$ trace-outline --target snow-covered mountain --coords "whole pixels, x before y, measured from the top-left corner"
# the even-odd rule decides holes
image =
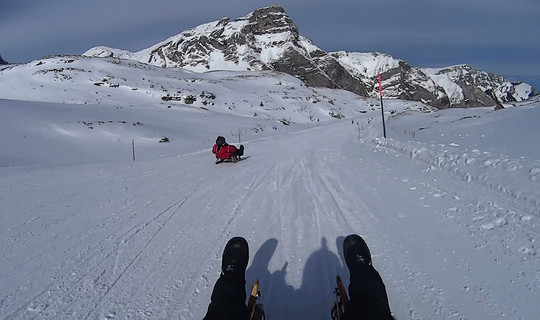
[[[223,247],[232,236],[244,236],[251,247],[246,283],[260,280],[263,303],[269,319],[329,319],[336,274],[348,283],[349,275],[342,253],[343,237],[354,232],[363,235],[370,247],[374,264],[385,283],[392,312],[396,319],[535,319],[540,312],[539,280],[540,166],[540,95],[525,101],[504,104],[502,111],[491,107],[437,110],[421,102],[386,98],[384,108],[388,138],[382,139],[381,109],[377,98],[365,97],[346,90],[306,85],[305,80],[274,69],[195,72],[182,68],[157,66],[138,60],[135,53],[123,52],[123,57],[51,56],[25,64],[0,66],[0,319],[203,319],[219,272]],[[435,77],[439,70],[422,71],[384,54],[331,53],[320,57],[335,60],[347,73],[366,84],[366,95],[375,95],[374,78],[379,69],[384,69],[385,95],[400,95],[399,77],[409,75],[409,90],[431,86],[442,97],[448,77],[468,79],[457,72]],[[243,162],[215,164],[211,148],[219,134],[233,144],[243,144],[246,150]]]
[[[345,89],[365,96],[363,84],[352,77],[336,61],[306,38],[299,34],[298,29],[290,18],[279,5],[260,9],[233,21],[228,18],[215,22],[207,23],[181,33],[151,47],[135,53],[103,47],[92,48],[83,54],[88,56],[129,58],[161,67],[180,67],[197,72],[220,70],[244,71],[249,70],[272,70],[284,72],[301,79],[311,86]]]
[[[438,108],[444,108],[449,107],[447,95],[443,88],[435,83],[430,77],[417,68],[413,68],[403,61],[386,54],[378,53],[352,53],[340,51],[332,53],[332,56],[340,62],[351,73],[361,80],[369,88],[368,95],[374,97],[379,94],[378,81],[378,73],[381,72],[381,79],[384,90],[384,95],[387,97],[397,98],[405,100],[420,101],[431,105]]]
[[[370,53],[355,53],[342,51],[331,53],[349,72],[355,75],[365,83],[368,89],[369,96],[376,96],[378,92],[377,73],[381,73],[382,83],[386,96],[408,100],[421,101],[438,108],[491,106],[526,100],[539,93],[530,85],[525,83],[513,83],[501,76],[475,69],[467,65],[460,65],[436,69],[432,68],[422,68],[412,67],[404,61],[385,54],[376,52]]]
[[[528,84],[513,84],[504,78],[474,69],[468,66],[457,66],[443,69],[458,70],[463,77],[456,77],[428,72],[424,69],[412,67],[403,61],[381,53],[357,53],[337,52],[329,53],[319,48],[308,39],[300,35],[298,28],[279,5],[259,9],[243,17],[232,20],[225,18],[215,22],[207,23],[181,33],[151,47],[135,53],[101,46],[90,49],[83,55],[99,57],[114,57],[137,60],[141,62],[163,67],[179,67],[198,72],[217,70],[245,71],[250,70],[276,70],[295,76],[311,86],[343,89],[365,96],[376,97],[377,93],[376,84],[377,72],[381,72],[385,87],[385,95],[390,98],[398,98],[424,102],[438,108],[487,106],[510,102],[519,101],[530,98],[536,91]],[[369,67],[376,65],[377,69]]]
[[[8,66],[0,70],[0,99],[27,100],[66,103],[106,105],[149,105],[167,108],[188,108],[258,119],[272,119],[284,122],[297,122],[301,123],[323,121],[336,118],[352,117],[366,111],[366,105],[352,102],[362,98],[349,91],[319,87],[307,87],[302,81],[285,73],[273,71],[218,71],[203,73],[197,73],[177,68],[162,68],[132,60],[113,58],[101,58],[78,56],[55,56],[41,59],[25,64]]]
[[[503,77],[475,69],[467,65],[459,65],[451,67],[435,69],[431,68],[425,68],[421,70],[431,77],[435,83],[444,88],[450,100],[451,105],[455,104],[466,107],[482,105],[487,106],[493,105],[493,102],[500,104],[507,102],[512,102],[526,100],[538,93],[528,84],[520,82],[512,83]]]

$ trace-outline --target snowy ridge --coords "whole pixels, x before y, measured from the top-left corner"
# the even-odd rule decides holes
[[[205,72],[211,70],[219,70],[240,71],[269,69],[272,62],[281,58],[289,48],[301,51],[303,55],[307,55],[309,51],[319,50],[307,39],[300,36],[296,27],[280,6],[274,6],[255,11],[232,21],[228,17],[215,22],[206,23],[171,37],[153,46],[134,53],[126,51],[103,47],[92,48],[83,54],[87,56],[108,57],[116,57],[124,59],[132,59],[162,67],[180,67],[197,72]]]
[[[137,55],[129,51],[107,47],[108,46],[98,46],[90,49],[83,54],[83,56],[87,56],[103,58],[110,58],[114,57],[122,59],[126,59],[137,60]]]
[[[375,97],[379,94],[377,74],[382,73],[384,96],[424,102],[439,108],[455,107],[488,106],[494,104],[508,103],[530,99],[536,92],[531,85],[523,83],[514,84],[502,77],[479,70],[474,69],[467,65],[459,65],[442,68],[418,68],[408,66],[405,61],[393,57],[389,55],[377,52],[367,53],[361,53],[338,51],[330,54],[351,73],[362,80],[368,87],[369,96]],[[419,94],[423,90],[434,93],[433,98],[426,94]],[[408,86],[402,85],[405,79]]]
[[[437,108],[494,106],[528,99],[537,92],[528,84],[514,84],[501,77],[477,70],[465,65],[443,68],[437,70],[412,67],[402,60],[378,52],[368,53],[352,53],[341,51],[330,53],[326,52],[301,35],[291,19],[279,5],[259,9],[245,16],[233,20],[226,18],[214,22],[206,23],[171,37],[149,48],[133,53],[105,47],[93,48],[82,54],[88,56],[130,59],[162,67],[183,68],[197,72],[205,72],[219,70],[239,71],[258,70],[275,70],[297,77],[309,86],[344,89],[366,97],[376,97],[378,93],[377,85],[377,73],[381,72],[386,97],[423,102]]]
[[[466,86],[472,86],[491,96],[496,98],[496,101],[504,102],[521,101],[531,98],[535,92],[531,85],[521,83],[519,84],[514,84],[502,77],[482,71],[474,69],[467,65],[459,65],[445,68],[425,68],[421,70],[429,75],[437,84],[443,87],[452,101],[461,102],[465,99]]]
[[[38,60],[27,64],[13,66],[1,71],[0,75],[4,81],[0,82],[1,97],[5,99],[45,101],[63,103],[115,105],[132,105],[151,104],[166,107],[177,107],[186,106],[195,109],[226,113],[238,116],[300,122],[314,122],[335,117],[354,116],[363,108],[348,102],[353,97],[357,97],[353,93],[323,88],[308,88],[299,80],[286,74],[269,71],[215,72],[198,74],[184,69],[161,68],[131,60],[74,56],[59,56]],[[253,90],[254,86],[261,90]]]
[[[351,72],[355,73],[356,76],[369,79],[370,78],[376,78],[379,72],[384,72],[398,67],[401,60],[395,58],[387,54],[377,52],[369,53],[359,53],[355,52],[337,51],[330,54],[334,57]]]

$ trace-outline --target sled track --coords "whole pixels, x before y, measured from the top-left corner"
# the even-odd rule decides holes
[[[209,243],[218,245],[210,249],[215,250],[213,255],[208,255],[204,258],[206,262],[200,265],[207,265],[202,272],[197,271],[197,276],[203,281],[195,281],[186,287],[183,294],[180,297],[179,301],[190,301],[186,304],[192,306],[199,305],[201,310],[184,310],[178,313],[179,319],[192,319],[194,315],[207,307],[207,298],[201,299],[200,293],[206,290],[216,279],[220,275],[221,255],[225,245],[230,238],[241,234],[246,236],[255,233],[258,226],[260,216],[258,212],[252,209],[254,203],[260,202],[259,192],[265,192],[263,186],[272,172],[273,168],[257,171],[255,175],[250,171],[245,169],[236,174],[234,167],[230,167],[234,172],[232,180],[228,182],[229,177],[224,178],[224,181],[215,182],[219,189],[220,182],[234,186],[227,191],[234,195],[235,200],[231,205],[226,214],[220,213],[216,214],[215,210],[206,208],[202,210],[202,214],[216,215],[219,230],[211,240],[205,240]],[[249,184],[241,183],[235,183],[237,179],[240,181],[249,181]],[[250,250],[256,249],[251,246]],[[250,255],[254,254],[253,250]]]
[[[54,280],[43,290],[33,297],[29,301],[7,316],[7,319],[17,318],[23,315],[27,318],[32,319],[44,317],[67,318],[79,313],[79,318],[88,319],[119,281],[133,265],[142,253],[146,250],[156,237],[178,211],[191,195],[188,194],[145,222],[137,224],[117,238],[117,244],[108,252],[101,251],[86,257],[73,268],[68,277],[62,276]],[[117,254],[122,248],[131,244],[138,235],[146,238],[142,231],[151,229],[151,224],[157,224],[155,231],[144,241],[144,245],[127,261],[119,262]],[[78,311],[70,309],[76,308],[75,303],[81,300],[82,296],[89,296],[85,300],[87,304]],[[102,242],[110,240],[104,238],[96,247],[103,248]],[[65,297],[59,301],[58,297]],[[49,314],[50,310],[54,314]]]
[[[192,194],[188,194],[182,199],[174,203],[142,226],[137,228],[132,229],[133,231],[132,235],[130,235],[128,239],[134,236],[142,230],[147,228],[151,224],[156,221],[163,216],[172,209],[173,209],[170,214],[163,223],[158,223],[158,228],[145,244],[127,265],[120,273],[114,281],[108,287],[106,291],[97,302],[94,307],[83,319],[87,319],[97,308],[104,298],[108,295],[110,291],[116,284],[125,274],[130,267],[131,267],[141,254],[153,241],[156,237],[183,205]]]

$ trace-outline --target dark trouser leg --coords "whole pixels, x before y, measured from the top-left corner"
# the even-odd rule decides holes
[[[211,302],[204,320],[224,320],[228,319],[235,320],[247,320],[247,308],[245,303],[246,299],[245,286],[245,279],[232,279],[223,275],[216,281],[211,298]]]
[[[350,300],[345,311],[345,319],[393,319],[390,310],[385,286],[378,272],[370,265],[361,265],[351,272],[349,291]]]

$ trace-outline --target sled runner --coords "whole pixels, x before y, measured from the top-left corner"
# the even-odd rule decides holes
[[[336,295],[336,299],[333,304],[331,311],[331,315],[333,320],[338,320],[343,319],[344,311],[345,313],[345,308],[348,302],[348,298],[346,290],[339,274],[336,278],[336,287],[333,293]]]
[[[262,304],[257,304],[257,301],[260,297],[259,285],[259,281],[255,280],[254,284],[253,284],[249,298],[247,307],[248,313],[248,319],[253,320],[264,320],[265,318],[264,312],[264,308]]]

